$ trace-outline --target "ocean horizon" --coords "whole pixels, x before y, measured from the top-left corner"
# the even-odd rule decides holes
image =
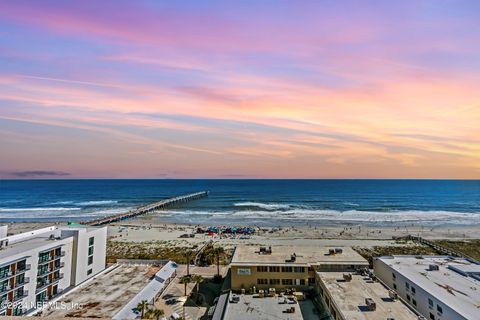
[[[93,219],[127,211],[140,206],[173,196],[206,190],[210,191],[209,197],[163,211],[158,214],[158,219],[163,222],[195,224],[269,226],[362,224],[399,226],[415,224],[429,226],[450,225],[455,226],[480,224],[480,180],[360,179],[60,179],[56,180],[0,180],[0,222],[41,221],[76,221]]]

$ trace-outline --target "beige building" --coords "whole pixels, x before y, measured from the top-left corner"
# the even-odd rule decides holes
[[[368,267],[368,262],[350,247],[344,247],[340,248],[307,246],[302,247],[288,246],[265,247],[251,246],[237,246],[231,261],[231,289],[238,291],[242,289],[250,290],[254,287],[257,289],[265,289],[274,288],[277,290],[287,288],[295,288],[299,290],[305,290],[311,287],[315,286],[315,276],[317,271],[353,271],[360,268]]]

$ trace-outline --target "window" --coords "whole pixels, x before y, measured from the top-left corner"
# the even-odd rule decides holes
[[[431,320],[435,320],[435,316],[431,313],[429,313],[430,318]]]
[[[90,237],[89,240],[89,246],[93,246],[94,244],[94,237]]]
[[[257,266],[257,272],[268,272],[268,267],[266,266]]]
[[[432,299],[428,298],[428,302],[429,308],[433,308],[434,304]]]
[[[271,284],[269,285],[279,285],[280,283],[280,279],[270,279],[269,283]]]
[[[409,290],[410,289],[410,285],[407,281],[405,284],[406,289]]]
[[[8,265],[9,266],[5,266],[1,268],[0,269],[0,278],[6,277],[9,274],[10,270],[10,266]]]
[[[294,267],[294,272],[299,273],[304,273],[305,271],[305,267]]]
[[[392,278],[395,279],[396,279],[396,274],[394,273],[392,273]]]
[[[87,271],[87,275],[91,275],[93,271],[92,269],[88,269]]]
[[[293,270],[293,268],[292,267],[288,267],[284,266],[283,268],[282,266],[282,272],[292,272]]]
[[[37,303],[40,302],[46,301],[47,299],[47,292],[46,290],[42,292],[38,294],[37,293],[36,299]]]
[[[411,301],[411,299],[410,295],[407,294],[406,297],[409,302]]]
[[[304,286],[306,284],[305,279],[300,279],[300,285]]]
[[[88,265],[94,264],[93,263],[93,256],[89,256],[88,259]]]
[[[40,276],[46,274],[48,274],[50,272],[49,268],[49,264],[43,264],[45,265],[41,265],[38,267],[38,271],[37,275]]]
[[[48,252],[44,252],[39,254],[39,263],[41,263],[46,262],[50,260],[50,253]]]
[[[5,291],[6,289],[9,285],[9,280],[7,280],[3,281],[0,285],[0,291]]]
[[[415,299],[412,299],[412,304],[415,306],[417,306],[417,303]]]
[[[315,278],[308,278],[308,284],[310,285],[314,285],[315,283]]]
[[[20,288],[14,291],[14,300],[15,300],[23,296],[24,295],[24,291],[23,287]]]
[[[94,247],[92,246],[88,248],[88,253],[89,257],[91,255],[93,255],[94,249]]]
[[[22,271],[26,269],[26,260],[22,260],[22,261],[17,262],[17,269],[18,271]]]
[[[293,285],[293,280],[291,279],[282,279],[282,285]]]
[[[25,274],[23,273],[16,276],[16,284],[21,285],[19,284],[24,284],[25,280]]]
[[[257,279],[257,284],[260,285],[267,285],[268,283],[268,279]]]
[[[37,277],[37,288],[40,288],[45,286],[49,284],[50,282],[48,278],[48,276],[43,276],[45,277]]]
[[[396,291],[397,289],[397,285],[395,284],[393,284],[393,287]]]
[[[415,294],[416,292],[415,286],[414,288],[412,285],[411,290],[412,294]]]
[[[442,314],[443,312],[443,310],[441,306],[439,305],[437,305],[437,309],[438,313]]]
[[[280,267],[276,266],[270,266],[269,269],[270,272],[280,272]]]

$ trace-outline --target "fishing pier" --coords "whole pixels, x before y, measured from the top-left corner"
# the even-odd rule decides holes
[[[199,192],[166,199],[144,206],[131,211],[93,220],[85,222],[81,223],[92,226],[98,226],[131,218],[150,213],[157,210],[164,209],[171,206],[207,197],[208,195],[208,191]]]

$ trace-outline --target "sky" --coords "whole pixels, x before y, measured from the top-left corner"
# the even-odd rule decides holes
[[[480,2],[475,0],[348,1],[48,1],[1,0],[0,5],[0,178],[423,178],[480,179]]]

